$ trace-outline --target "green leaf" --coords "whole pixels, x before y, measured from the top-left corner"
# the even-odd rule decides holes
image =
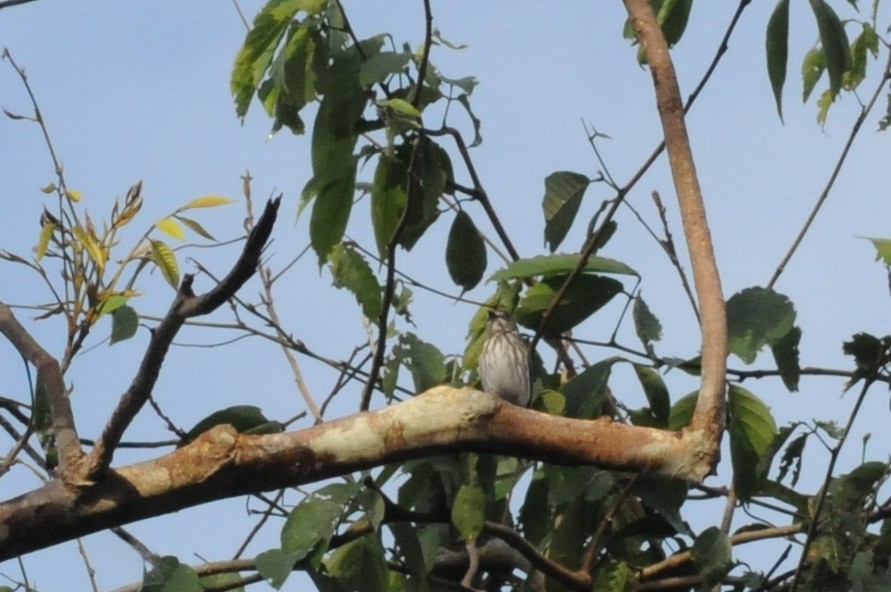
[[[877,461],[870,461],[860,465],[848,474],[832,479],[829,489],[832,508],[838,511],[851,512],[860,511],[867,496],[874,494],[876,489],[886,477],[889,468],[885,463]]]
[[[244,118],[254,94],[270,65],[275,51],[291,20],[301,6],[298,0],[271,0],[261,10],[254,19],[253,27],[249,31],[241,48],[237,54],[230,82],[230,88],[235,100],[236,113],[239,118]]]
[[[144,574],[143,583],[141,590],[145,592],[203,592],[203,588],[200,583],[198,575],[190,566],[180,563],[176,557],[169,556],[155,558],[152,562],[152,570]]]
[[[807,101],[826,68],[826,59],[824,51],[820,48],[812,48],[805,56],[802,63],[803,93],[803,103]]]
[[[687,426],[692,419],[698,398],[698,390],[680,398],[672,405],[669,417],[667,430],[677,431]]]
[[[277,590],[281,588],[290,575],[294,570],[295,563],[301,558],[299,553],[286,553],[280,549],[271,549],[257,555],[256,560],[257,571],[270,586]]]
[[[657,16],[657,22],[659,23],[669,47],[673,47],[681,38],[686,28],[692,6],[693,0],[663,0]]]
[[[464,210],[460,210],[455,217],[449,233],[446,251],[446,261],[449,274],[452,280],[465,291],[473,289],[480,281],[484,275],[487,264],[487,254],[484,242],[472,219]]]
[[[539,276],[546,277],[561,276],[570,273],[577,265],[580,260],[579,254],[551,254],[522,259],[512,262],[505,268],[493,274],[489,281],[498,281],[514,279],[524,280]],[[636,271],[622,262],[604,257],[592,256],[587,261],[583,271],[590,272],[638,276]]]
[[[548,559],[568,569],[577,569],[581,566],[582,558],[588,533],[586,527],[590,519],[590,506],[580,495],[568,505],[555,521],[557,526],[552,529],[550,542],[547,555]]]
[[[476,147],[482,143],[482,137],[480,133],[481,122],[479,118],[475,116],[471,108],[469,100],[469,93],[465,94],[462,94],[457,97],[458,102],[464,107],[473,124],[474,132],[474,139],[468,147]]]
[[[110,345],[129,339],[134,336],[138,328],[138,316],[135,310],[131,306],[124,305],[117,308],[111,313],[112,319],[112,327],[110,339]]]
[[[401,52],[382,52],[375,55],[366,60],[361,66],[359,76],[359,82],[361,86],[368,87],[380,82],[384,82],[392,75],[401,73],[405,68],[411,58],[411,54],[408,50]]]
[[[601,416],[605,397],[605,392],[610,376],[613,364],[624,360],[619,357],[612,357],[594,364],[577,375],[564,385],[561,390],[566,400],[566,416],[581,419],[589,419]]]
[[[335,491],[336,495],[327,498],[316,495],[309,496],[290,512],[281,533],[282,550],[286,553],[295,555],[299,561],[310,556],[310,564],[317,568],[338,524],[345,504],[350,497],[349,491]]]
[[[549,337],[558,336],[578,325],[605,305],[624,289],[622,283],[614,279],[590,274],[581,274],[576,277],[555,309],[543,330],[544,335]],[[541,325],[544,312],[550,307],[566,278],[562,276],[545,278],[527,290],[526,294],[520,301],[514,315],[518,323],[536,331]]]
[[[161,271],[166,280],[174,289],[178,289],[179,281],[179,269],[176,257],[172,249],[165,243],[159,240],[150,240],[152,255],[152,259]]]
[[[398,555],[404,559],[404,565],[414,583],[413,590],[421,592],[427,590],[427,568],[424,554],[417,528],[413,525],[405,522],[395,522],[387,525],[392,533]]]
[[[387,246],[391,241],[398,225],[407,200],[406,191],[406,183],[408,167],[408,161],[405,147],[398,147],[391,156],[385,153],[380,155],[375,171],[371,194],[371,211],[372,223],[379,256],[384,259],[387,255]]]
[[[485,495],[482,489],[477,485],[463,484],[458,491],[451,510],[451,517],[452,523],[457,529],[465,541],[474,541],[481,534],[485,519]]]
[[[444,356],[435,346],[421,340],[412,333],[401,334],[398,342],[393,351],[393,355],[403,363],[411,372],[416,391],[419,393],[444,382],[448,377],[447,369]]]
[[[668,422],[670,415],[670,400],[668,390],[660,375],[653,368],[637,364],[634,364],[634,369],[643,389],[651,410],[658,422],[658,427],[664,427]]]
[[[438,204],[452,173],[451,163],[447,154],[440,146],[426,139],[416,148],[419,152],[415,157],[417,161],[414,171],[417,182],[405,216],[405,225],[399,238],[399,242],[406,250],[410,251],[429,226],[435,222],[439,215]]]
[[[345,288],[351,291],[362,308],[363,314],[370,319],[377,319],[381,311],[381,288],[373,271],[363,256],[350,246],[339,243],[333,250],[329,258],[334,284],[337,288]]]
[[[683,480],[663,477],[650,477],[642,475],[635,482],[633,489],[634,493],[640,497],[641,502],[649,508],[656,511],[671,527],[675,533],[685,535],[692,535],[688,526],[684,521],[680,513],[680,509],[687,500],[689,487]]]
[[[351,167],[343,172],[345,176],[335,179],[321,187],[317,195],[310,221],[310,232],[311,244],[319,259],[320,263],[327,260],[332,250],[342,239],[345,232],[351,211],[355,189],[356,166],[354,162]]]
[[[844,88],[851,90],[857,87],[866,76],[867,58],[868,53],[877,58],[879,47],[879,39],[877,33],[870,24],[863,22],[861,34],[855,39],[850,48],[851,56],[851,65],[849,70],[845,74],[843,80]]]
[[[109,294],[102,302],[99,309],[99,314],[100,316],[111,313],[118,309],[127,303],[129,299],[129,297],[122,294]]]
[[[826,58],[826,66],[829,74],[830,88],[834,97],[842,87],[844,73],[850,69],[851,63],[851,58],[849,50],[849,44],[843,24],[832,8],[823,0],[810,0],[811,7],[817,22],[822,48]]]
[[[244,586],[239,584],[243,581],[241,575],[237,572],[231,572],[227,573],[217,573],[209,575],[201,575],[199,580],[203,591],[210,590],[225,590],[228,592],[245,592]]]
[[[739,386],[731,384],[728,390],[728,408],[731,457],[734,473],[734,486],[740,500],[747,501],[760,490],[766,479],[769,466],[769,458],[766,463],[763,455],[770,449],[777,432],[776,425],[768,407],[755,395]]]
[[[525,538],[534,545],[538,545],[550,533],[551,506],[548,505],[550,482],[543,471],[539,469],[534,472],[525,496],[523,504],[519,511],[519,521]]]
[[[551,173],[545,180],[545,192],[542,205],[546,224],[545,229],[545,240],[552,254],[565,238],[576,216],[585,192],[590,182],[587,176],[577,173],[566,171]]]
[[[609,560],[598,565],[593,575],[593,583],[592,592],[622,592],[627,589],[633,588],[634,573],[627,563]]]
[[[186,441],[192,441],[200,435],[215,426],[229,424],[240,433],[266,423],[269,421],[263,414],[259,407],[251,405],[235,405],[212,413],[197,423],[185,436]]]
[[[876,250],[876,260],[882,260],[887,265],[891,265],[891,239],[870,238],[866,239],[873,243]]]
[[[382,107],[388,107],[398,114],[414,118],[420,118],[422,113],[406,100],[398,98],[394,98],[377,101],[377,104]]]
[[[389,590],[388,581],[388,570],[386,566],[383,546],[374,534],[368,534],[337,549],[326,563],[328,573],[337,579],[346,590],[358,592],[379,592]]]
[[[778,0],[767,25],[766,40],[767,67],[770,81],[780,119],[783,120],[782,107],[782,92],[786,77],[788,53],[789,5],[789,0]]]
[[[772,344],[782,338],[792,329],[796,315],[793,304],[787,297],[768,288],[754,287],[742,290],[728,300],[726,308],[730,351],[738,356],[747,364],[754,362],[758,352],[766,345]]]
[[[716,527],[709,527],[697,537],[691,550],[691,556],[705,581],[707,588],[716,584],[733,568],[732,552],[732,546],[728,536]]]
[[[771,349],[781,377],[786,388],[791,392],[797,392],[801,371],[799,361],[799,351],[798,347],[801,339],[802,333],[801,329],[794,325],[793,328],[783,337],[771,344]]]
[[[224,206],[234,202],[234,200],[225,196],[215,195],[206,195],[194,199],[181,208],[182,210],[202,208],[208,208]]]
[[[661,341],[662,335],[662,327],[661,323],[656,316],[652,313],[640,293],[635,298],[632,313],[636,333],[641,342],[648,354],[654,355],[653,342]]]

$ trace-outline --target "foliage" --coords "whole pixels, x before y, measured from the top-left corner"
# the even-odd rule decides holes
[[[470,76],[450,79],[434,65],[435,51],[460,50],[431,29],[416,51],[384,34],[360,40],[338,2],[323,0],[270,0],[258,13],[236,57],[230,82],[237,117],[244,118],[256,98],[272,121],[272,130],[310,135],[312,175],[302,189],[297,214],[309,214],[309,241],[320,270],[355,299],[372,343],[366,362],[345,361],[327,362],[342,373],[330,397],[357,376],[367,388],[360,412],[376,389],[389,404],[442,384],[474,386],[488,308],[508,309],[546,353],[536,349],[534,409],[551,415],[688,433],[701,395],[679,393],[671,379],[683,372],[699,377],[702,361],[686,352],[659,353],[664,326],[641,294],[642,274],[620,259],[599,255],[619,229],[612,215],[637,180],[620,187],[607,170],[595,176],[559,169],[543,179],[543,254],[522,258],[516,253],[475,171],[469,150],[481,143],[480,122],[470,106],[477,80]],[[886,463],[864,460],[846,474],[833,469],[864,395],[876,383],[891,383],[891,338],[857,332],[841,349],[853,359],[846,389],[861,385],[857,406],[846,426],[804,419],[779,427],[767,403],[743,381],[776,376],[793,393],[810,369],[801,366],[799,345],[820,330],[799,325],[795,304],[769,285],[745,287],[725,301],[730,353],[748,367],[772,353],[767,369],[731,369],[725,392],[729,462],[726,488],[697,488],[678,479],[606,467],[570,466],[555,453],[553,462],[534,462],[491,452],[480,435],[480,450],[394,462],[309,490],[297,490],[295,504],[269,503],[279,514],[280,545],[258,553],[251,569],[273,589],[281,589],[296,571],[304,572],[320,590],[440,590],[462,585],[475,589],[630,590],[645,585],[691,590],[720,585],[740,590],[887,588],[890,555],[888,505],[878,500],[889,474]],[[42,317],[63,316],[68,330],[61,364],[64,374],[102,317],[110,317],[109,345],[132,339],[144,317],[134,303],[143,271],[156,269],[180,299],[189,293],[176,246],[191,238],[217,243],[192,212],[225,205],[233,200],[213,194],[193,199],[153,223],[126,250],[119,247],[125,230],[141,215],[143,183],[134,184],[100,224],[86,210],[90,197],[67,187],[58,165],[58,179],[42,189],[56,199],[43,212],[32,259],[0,251],[6,262],[27,266],[47,281],[54,299]],[[825,123],[831,105],[869,80],[871,60],[888,49],[873,14],[842,19],[826,0],[810,0],[817,42],[802,57],[802,91],[806,103],[826,72],[828,84],[817,100],[819,125]],[[487,290],[468,327],[468,344],[462,358],[446,354],[413,324],[411,278],[399,272],[400,259],[445,226],[448,230],[438,263],[459,291]],[[271,294],[276,276],[262,263],[260,306],[232,298],[238,330],[267,338],[284,348],[298,384],[302,381],[293,351],[324,360],[282,326]],[[210,576],[174,557],[154,556],[142,576],[145,590],[202,590],[208,585],[237,588],[246,583],[233,574]],[[790,1],[778,0],[766,25],[767,78],[781,119],[790,51]],[[272,434],[286,429],[255,405],[236,405],[212,411],[188,430],[175,430],[180,447],[223,424],[242,434]],[[782,507],[789,524],[769,525],[754,517],[732,533],[716,511],[713,525],[703,528],[688,522],[703,497],[724,499],[730,508]],[[798,536],[804,550],[778,579],[746,558],[739,543]],[[57,466],[52,404],[43,373],[35,383],[28,427],[41,441],[45,471]],[[671,47],[683,41],[693,1],[653,0],[657,21]],[[828,447],[831,458],[821,490],[810,493],[798,490],[808,442]],[[611,338],[597,342],[581,336],[612,307],[623,309]],[[577,220],[594,183],[615,192],[589,221]],[[652,233],[685,285],[689,285],[663,213],[664,237]],[[611,386],[627,370],[645,405],[632,409]],[[891,239],[872,238],[878,260],[891,265]],[[564,244],[573,226],[587,222],[587,230],[577,250]],[[306,395],[308,412],[322,425],[329,400],[319,406]],[[369,245],[351,237],[350,229],[371,228]],[[615,337],[622,329],[641,345],[623,346]],[[507,252],[497,270],[490,270],[490,250],[499,254]],[[452,120],[456,110],[466,117],[467,137]],[[260,318],[262,331],[240,321],[247,314]],[[500,542],[510,551],[501,562],[492,559]],[[596,346],[597,360],[578,353],[586,345]],[[244,193],[251,220],[249,177]],[[890,101],[880,129],[891,119]],[[630,20],[623,34],[635,39]]]

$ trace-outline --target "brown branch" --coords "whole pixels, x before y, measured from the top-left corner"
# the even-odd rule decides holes
[[[440,386],[404,402],[374,412],[358,414],[294,432],[265,435],[240,435],[230,426],[217,426],[187,445],[157,459],[108,471],[106,477],[89,488],[72,488],[59,480],[0,504],[0,560],[43,548],[89,533],[221,499],[306,484],[384,464],[468,450],[504,454],[566,465],[590,465],[673,476],[698,482],[711,468],[702,461],[709,449],[700,434],[672,432],[630,426],[605,419],[586,421],[547,415],[505,403],[495,396],[470,389]]]
[[[23,357],[36,367],[38,379],[45,387],[50,409],[53,432],[59,453],[59,464],[62,475],[66,477],[73,476],[71,472],[83,455],[79,440],[69,399],[66,390],[59,362],[45,351],[18,321],[9,307],[0,301],[0,331]]]
[[[192,290],[193,275],[186,275],[168,313],[155,329],[136,375],[109,419],[99,439],[86,459],[83,475],[84,480],[88,482],[96,479],[110,467],[114,451],[124,432],[149,398],[156,382],[167,352],[177,332],[188,318],[210,313],[228,300],[255,273],[261,253],[270,235],[281,200],[280,196],[268,202],[262,215],[248,237],[240,257],[226,277],[207,293],[196,297]]]
[[[694,283],[699,301],[702,324],[702,371],[699,396],[690,429],[694,431],[702,431],[713,444],[710,461],[717,464],[720,452],[719,446],[724,426],[724,400],[726,361],[728,353],[726,319],[722,292],[703,201],[684,120],[684,109],[677,80],[666,41],[656,20],[651,3],[647,0],[625,0],[630,20],[646,54],[654,82],[657,103],[681,214],[685,238],[691,259]]]

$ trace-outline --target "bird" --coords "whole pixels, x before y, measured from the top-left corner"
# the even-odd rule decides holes
[[[528,346],[519,333],[516,322],[508,313],[497,310],[489,310],[486,328],[486,336],[479,359],[478,369],[484,391],[494,394],[513,404],[525,407],[529,403],[531,396],[529,358]]]

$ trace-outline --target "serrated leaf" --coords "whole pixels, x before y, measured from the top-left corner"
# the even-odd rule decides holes
[[[280,549],[271,549],[257,555],[256,560],[257,571],[270,586],[277,590],[281,588],[290,575],[294,570],[294,565],[300,558],[299,553],[286,553]]]
[[[581,323],[604,306],[623,290],[623,285],[615,279],[591,274],[579,274],[570,285],[564,296],[553,311],[543,332],[548,337],[557,336]],[[545,278],[529,288],[518,304],[514,315],[518,323],[525,327],[535,330],[539,330],[545,310],[549,309],[566,278],[565,275]]]
[[[783,120],[782,105],[782,92],[786,77],[788,54],[789,4],[789,0],[779,0],[772,13],[767,26],[766,37],[766,50],[768,74],[780,119]]]
[[[726,309],[730,351],[740,357],[745,363],[750,364],[754,361],[759,351],[766,345],[772,344],[783,337],[792,329],[796,315],[793,304],[787,297],[768,288],[752,287],[743,290],[732,296],[727,302]]]
[[[206,195],[194,199],[181,208],[183,210],[201,208],[209,208],[223,206],[234,202],[234,200],[225,196],[215,195]]]
[[[455,217],[449,233],[446,251],[446,258],[447,268],[452,281],[465,291],[473,289],[480,281],[484,275],[487,264],[487,254],[484,242],[472,219],[464,210],[460,210]]]
[[[135,310],[131,306],[123,305],[116,309],[111,313],[112,323],[112,328],[109,345],[129,339],[134,336],[138,328],[138,316]]]
[[[329,258],[334,284],[337,288],[345,288],[351,291],[362,308],[364,316],[371,319],[377,319],[381,311],[381,288],[373,271],[363,256],[351,247],[340,244],[333,249]]]
[[[240,433],[264,424],[269,421],[264,415],[259,407],[252,405],[236,405],[219,410],[212,413],[200,421],[191,429],[187,433],[185,437],[186,441],[191,441],[208,430],[218,425],[230,425]]]
[[[492,275],[489,281],[498,281],[514,279],[524,280],[541,276],[545,278],[549,277],[565,275],[571,272],[577,265],[580,259],[579,254],[552,254],[517,260]],[[617,260],[595,256],[591,256],[587,261],[583,271],[588,272],[638,276],[637,272],[627,265]]]
[[[549,250],[553,253],[565,238],[576,216],[585,192],[590,182],[587,176],[577,173],[566,171],[560,171],[548,175],[545,180],[545,192],[542,204],[546,226],[544,234]]]
[[[818,25],[822,49],[826,57],[826,66],[829,76],[832,95],[836,95],[842,87],[844,73],[850,69],[850,61],[849,44],[843,24],[832,8],[823,0],[810,0],[810,4]]]
[[[784,384],[790,392],[797,392],[801,371],[799,361],[799,351],[798,347],[801,339],[802,333],[801,329],[794,325],[793,328],[783,337],[771,344],[771,349],[781,377]]]
[[[734,487],[741,501],[746,501],[758,492],[766,479],[769,462],[766,467],[763,456],[770,448],[777,433],[776,425],[768,407],[755,395],[739,386],[731,384],[728,390],[728,408],[731,457],[734,473]]]
[[[159,240],[150,240],[152,255],[152,259],[161,271],[163,276],[174,289],[178,289],[179,281],[179,269],[175,254],[171,248],[165,243]]]
[[[184,240],[185,236],[185,233],[183,229],[177,221],[171,217],[167,217],[157,222],[155,226],[158,230],[177,240]]]
[[[633,367],[647,399],[650,409],[658,422],[659,428],[667,425],[670,414],[670,400],[668,390],[660,375],[653,368],[634,363]]]
[[[482,489],[477,485],[463,484],[458,491],[451,510],[451,521],[466,541],[474,541],[481,534],[485,519],[485,495]]]
[[[729,537],[717,527],[709,527],[697,537],[691,549],[691,556],[705,582],[706,587],[710,587],[718,583],[730,570],[733,566],[732,547]]]
[[[662,340],[662,327],[661,323],[656,316],[652,313],[640,293],[635,297],[632,311],[632,315],[636,333],[645,349],[650,355],[654,354],[652,343]]]
[[[49,243],[53,233],[57,227],[57,225],[51,222],[46,222],[41,228],[39,239],[35,254],[37,262],[41,261],[47,252]]]
[[[185,225],[191,230],[202,237],[212,241],[216,241],[216,238],[205,229],[195,220],[177,214],[174,217]]]
[[[94,262],[100,271],[104,270],[106,259],[106,254],[104,249],[95,238],[78,224],[72,229],[74,235],[84,248],[93,262]]]

